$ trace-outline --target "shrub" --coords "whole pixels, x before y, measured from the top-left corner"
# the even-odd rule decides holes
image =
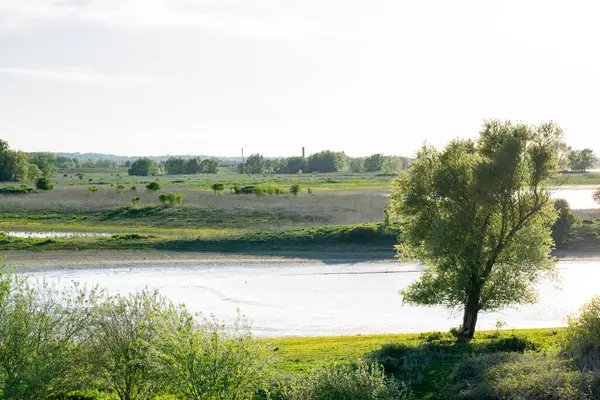
[[[255,194],[255,186],[246,186],[241,188],[240,191],[241,194]]]
[[[296,196],[301,192],[301,188],[300,185],[296,184],[295,184],[290,187],[289,191],[292,195]]]
[[[216,196],[217,195],[224,191],[225,187],[226,186],[222,183],[214,183],[211,187],[211,188],[214,192]]]
[[[527,400],[572,400],[588,398],[590,376],[571,369],[566,361],[562,360],[555,354],[548,354],[528,353],[524,354],[506,353],[497,353],[465,359],[458,364],[454,372],[455,385],[453,398],[464,399],[504,399]]]
[[[19,188],[12,186],[6,186],[2,188],[0,188],[0,195],[17,195],[33,193],[37,193],[38,191],[39,190],[27,187],[26,188],[20,187]]]
[[[596,203],[600,205],[600,189],[599,189],[595,191],[594,191],[592,195],[593,199]]]
[[[305,377],[290,382],[282,391],[282,397],[286,400],[325,400],[334,399],[357,400],[369,399],[374,400],[410,399],[409,393],[398,386],[396,382],[387,378],[381,367],[376,364],[368,364],[361,362],[355,365],[327,366],[313,370]]]
[[[569,204],[566,200],[562,199],[556,199],[554,203],[555,210],[558,212],[558,218],[554,224],[552,230],[552,237],[556,244],[563,244],[567,242],[569,237],[572,225],[575,223],[575,217],[571,209]]]
[[[239,185],[235,184],[237,185],[232,186],[231,189],[231,193],[236,194],[241,194],[242,192],[242,190]]]
[[[182,311],[179,320],[162,320],[163,324],[158,324],[160,334],[157,344],[156,370],[162,372],[163,378],[179,398],[226,399],[253,399],[258,392],[265,390],[269,385],[272,369],[272,352],[268,344],[261,340],[252,337],[247,321],[239,316],[232,329],[226,329],[224,324],[213,318],[198,323],[194,316]]]
[[[376,364],[367,364],[362,362],[352,366],[328,366],[313,370],[305,377],[297,379],[288,384],[282,391],[282,397],[286,400],[328,400],[332,399],[361,400],[367,399],[374,400],[410,399],[409,393],[405,390],[401,389],[395,381],[387,378],[382,368]]]
[[[96,194],[98,192],[98,188],[94,186],[92,186],[88,188],[88,191],[93,194]]]
[[[148,191],[151,192],[156,192],[162,189],[160,183],[156,182],[151,182],[145,186]]]
[[[164,205],[168,205],[172,207],[173,206],[178,205],[182,203],[186,195],[182,194],[178,194],[170,192],[169,193],[161,194],[159,197],[160,202]]]
[[[580,308],[578,316],[568,316],[568,325],[566,337],[564,345],[566,351],[577,360],[581,363],[586,364],[591,362],[595,364],[600,358],[600,296],[596,296]]]
[[[54,189],[54,185],[48,178],[42,177],[43,178],[39,178],[36,182],[36,187],[38,190],[47,191],[52,190]]]
[[[311,194],[312,196],[313,192],[312,188],[307,188],[307,191],[310,196]]]
[[[133,191],[137,191],[137,187],[138,186],[134,185],[132,186],[131,186],[130,190]]]
[[[141,201],[141,197],[139,196],[135,197],[134,196],[131,200],[132,203],[134,207],[138,205],[136,204]]]

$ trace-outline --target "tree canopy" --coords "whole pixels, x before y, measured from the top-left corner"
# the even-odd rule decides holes
[[[584,172],[589,169],[593,168],[598,160],[592,149],[587,148],[580,150],[574,150],[570,152],[568,156],[569,164],[571,170],[578,172]]]
[[[556,142],[562,141],[562,130],[552,123],[533,126],[493,120],[485,123],[477,141],[453,140],[441,151],[426,145],[419,151],[408,172],[403,174],[396,180],[391,200],[391,210],[406,222],[397,251],[403,260],[417,260],[427,265],[420,278],[401,293],[405,301],[412,304],[429,305],[441,305],[451,308],[462,308],[464,313],[460,336],[463,340],[473,338],[479,311],[489,311],[520,303],[530,303],[536,300],[535,282],[554,272],[555,262],[549,255],[552,248],[551,228],[556,218],[556,212],[545,182],[555,170],[557,161]]]
[[[129,175],[140,176],[147,176],[159,174],[160,170],[158,164],[153,160],[147,157],[139,158],[139,159],[132,163],[131,167],[128,171]]]

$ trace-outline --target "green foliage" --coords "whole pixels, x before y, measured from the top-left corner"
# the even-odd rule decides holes
[[[107,298],[97,307],[92,324],[93,334],[89,336],[90,352],[90,361],[101,383],[115,391],[120,399],[147,399],[161,391],[161,384],[156,378],[157,373],[153,369],[154,346],[160,339],[159,323],[162,319],[177,318],[174,306],[165,298],[155,291],[144,290],[127,296],[115,296]]]
[[[388,208],[385,208],[384,211],[384,218],[383,222],[384,226],[389,226],[391,222],[391,216],[390,212]]]
[[[246,162],[238,165],[238,172],[246,174],[260,174],[265,172],[266,167],[266,163],[264,157],[260,154],[254,154],[247,158]]]
[[[366,158],[364,162],[364,167],[367,172],[378,172],[382,170],[384,163],[385,157],[383,154],[379,153],[378,154],[374,154]]]
[[[556,199],[554,203],[554,207],[558,214],[558,217],[552,228],[552,237],[556,244],[564,244],[568,241],[572,226],[575,222],[575,217],[571,209],[569,204],[566,200],[562,199]]]
[[[27,168],[27,179],[31,181],[34,181],[38,179],[43,177],[43,173],[42,172],[37,165],[33,164],[29,164]]]
[[[7,142],[0,139],[0,181],[22,181],[28,179],[28,157],[26,153],[11,150]]]
[[[226,329],[225,325],[214,318],[205,318],[198,324],[193,316],[184,311],[180,311],[177,319],[161,319],[159,323],[160,339],[155,343],[156,353],[154,366],[170,391],[181,398],[192,399],[252,399],[260,390],[264,390],[268,387],[271,374],[272,354],[270,347],[263,341],[252,338],[248,321],[239,316],[232,330]]]
[[[351,158],[349,164],[349,168],[351,172],[359,173],[365,171],[365,158]]]
[[[49,178],[44,177],[40,178],[36,181],[36,188],[39,190],[45,191],[49,191],[54,189],[54,185],[50,180]]]
[[[274,166],[272,166],[272,171],[279,174],[298,174],[307,169],[308,164],[306,158],[299,156],[291,157],[282,160]]]
[[[38,190],[31,188],[27,187],[23,187],[23,185],[20,186],[22,187],[8,186],[7,186],[0,188],[0,195],[19,195],[32,193],[36,193],[39,191]]]
[[[159,197],[159,201],[164,205],[168,205],[172,207],[176,205],[180,205],[183,201],[185,197],[185,194],[180,193],[178,194],[170,192],[169,193],[165,193],[160,195]]]
[[[238,184],[236,184],[231,187],[231,192],[234,194],[240,194],[242,193],[241,188]]]
[[[0,270],[0,310],[2,317],[0,324],[0,382],[4,399],[25,400],[36,400],[45,398],[63,391],[73,390],[86,380],[90,372],[86,360],[86,345],[81,339],[86,338],[85,332],[91,320],[91,310],[98,297],[97,290],[87,291],[75,285],[58,290],[43,283],[36,286],[30,285],[27,281]]]
[[[153,192],[153,193],[161,190],[161,184],[155,181],[153,181],[146,185],[145,187],[149,192]]]
[[[31,153],[29,156],[29,163],[37,166],[42,173],[43,176],[48,178],[53,176],[56,172],[56,168],[54,164],[56,158],[53,154],[49,153]]]
[[[133,191],[137,191],[137,185],[132,185],[134,186],[131,186],[130,190]]]
[[[527,400],[569,400],[598,398],[590,395],[594,378],[589,374],[572,369],[567,361],[562,359],[555,353],[538,354],[534,353],[518,354],[512,353],[497,353],[477,357],[467,358],[456,366],[454,373],[456,382],[452,388],[453,398],[462,399],[504,399]]]
[[[307,193],[310,195],[314,194],[313,193],[313,192],[312,188],[308,187],[310,188],[307,188]]]
[[[300,185],[296,184],[295,184],[290,187],[289,191],[292,195],[296,196],[301,192],[301,188]]]
[[[131,199],[131,201],[134,207],[136,207],[139,202],[140,202],[142,198],[140,196],[136,196]]]
[[[565,348],[575,359],[584,364],[591,362],[596,364],[600,358],[600,297],[595,297],[580,308],[578,315],[568,317],[568,323],[567,334],[565,344]]]
[[[214,183],[211,187],[211,188],[214,192],[216,196],[217,195],[223,192],[225,188],[225,185],[222,183]]]
[[[344,152],[334,152],[329,150],[309,155],[307,163],[307,172],[316,172],[323,173],[344,171],[348,169],[348,159]]]
[[[408,173],[400,175],[396,181],[391,200],[391,210],[406,222],[397,250],[403,260],[418,260],[427,265],[419,280],[401,292],[405,302],[416,304],[464,308],[464,315],[461,338],[470,339],[474,333],[478,312],[482,310],[493,310],[514,304],[535,302],[536,298],[535,282],[555,272],[554,260],[549,256],[552,245],[550,228],[557,217],[546,184],[556,167],[555,142],[562,140],[559,127],[514,125],[509,122],[487,121],[477,141],[453,140],[442,152],[426,145],[419,151]]]
[[[282,391],[282,397],[286,400],[332,400],[336,399],[355,400],[371,399],[376,400],[399,400],[411,398],[408,392],[402,389],[385,375],[383,369],[376,364],[368,364],[360,362],[355,365],[331,365],[312,370],[307,376],[296,379],[289,383]]]
[[[88,191],[93,194],[96,194],[98,192],[98,188],[96,186],[92,186],[88,188]]]
[[[592,149],[587,148],[580,150],[574,150],[570,152],[568,156],[569,164],[571,170],[578,172],[584,172],[589,169],[594,167],[598,159],[594,153]]]
[[[599,189],[595,191],[594,191],[592,195],[593,199],[596,203],[600,205],[600,189]]]
[[[131,164],[131,168],[127,171],[129,175],[138,176],[151,176],[159,174],[160,170],[158,164],[153,160],[147,157],[142,157],[137,160]]]

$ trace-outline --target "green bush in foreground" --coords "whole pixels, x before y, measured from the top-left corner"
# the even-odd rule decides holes
[[[578,315],[568,317],[568,323],[567,334],[564,347],[568,354],[574,358],[585,369],[600,369],[600,297],[595,297],[583,306],[581,308]]]
[[[376,364],[368,364],[361,362],[356,365],[328,366],[312,370],[307,376],[294,380],[286,385],[282,391],[282,398],[286,400],[333,400],[337,399],[352,400],[397,400],[410,399],[411,397],[407,391],[399,387],[397,383],[386,376],[382,368]]]

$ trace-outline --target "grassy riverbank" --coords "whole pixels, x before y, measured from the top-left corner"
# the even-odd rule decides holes
[[[212,252],[256,254],[275,254],[280,251],[295,252],[299,255],[345,252],[351,254],[357,253],[373,259],[394,257],[393,245],[396,244],[401,224],[395,223],[388,226],[381,224],[368,224],[297,229],[281,231],[245,232],[225,231],[211,235],[179,237],[137,234],[120,234],[107,237],[89,237],[81,236],[70,238],[23,238],[0,236],[0,251],[32,251],[36,252],[53,251],[82,251],[97,250],[120,251],[138,251]]]
[[[291,257],[312,258],[353,257],[357,257],[367,260],[392,259],[395,253],[393,247],[397,242],[402,223],[396,222],[386,226],[381,223],[305,228],[281,230],[249,231],[230,229],[198,229],[172,230],[165,234],[165,230],[157,229],[138,234],[133,227],[123,233],[110,236],[78,236],[70,238],[22,238],[0,235],[0,251],[55,252],[76,252],[95,251],[144,252],[163,251],[186,253],[226,253],[242,255],[280,255],[284,253]],[[558,246],[557,256],[573,255],[597,254],[600,247],[600,220],[580,220],[574,225],[569,242]],[[104,227],[91,232],[111,232],[110,228]]]
[[[449,394],[468,377],[456,376],[461,363],[494,354],[509,354],[529,352],[541,355],[555,355],[566,332],[563,328],[551,329],[507,330],[478,332],[470,343],[459,343],[450,333],[438,333],[328,337],[308,337],[276,339],[267,340],[277,349],[277,369],[283,374],[295,374],[304,373],[315,367],[327,362],[348,363],[364,359],[368,360],[379,359],[383,364],[387,372],[393,374],[415,392],[419,399],[436,399],[457,398]]]

